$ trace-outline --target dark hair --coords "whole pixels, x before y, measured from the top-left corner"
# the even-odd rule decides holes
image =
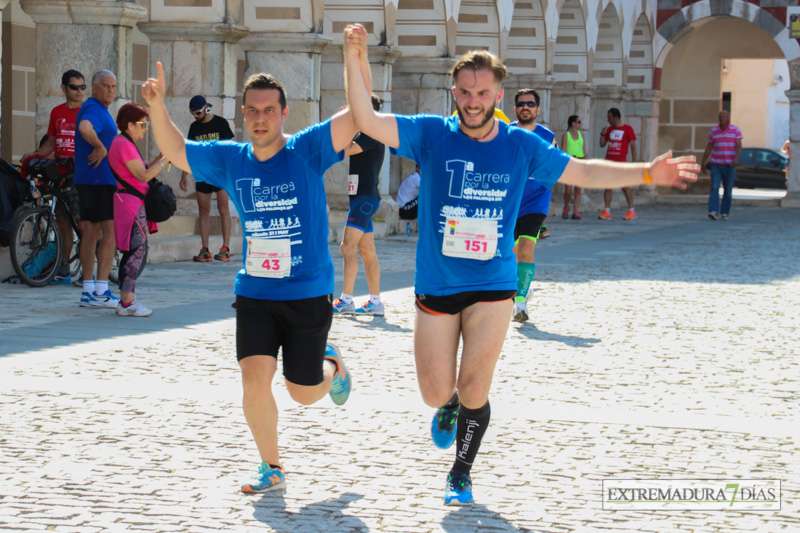
[[[130,123],[134,123],[140,121],[145,118],[149,117],[149,111],[140,104],[133,102],[124,105],[120,108],[117,114],[116,121],[117,126],[121,132],[126,132],[127,129]]]
[[[285,91],[283,86],[273,75],[269,74],[259,73],[251,76],[247,79],[244,85],[242,98],[243,106],[246,99],[246,93],[251,89],[263,90],[270,89],[275,89],[279,91],[279,100],[282,110],[287,107],[287,101]]]
[[[568,128],[571,128],[572,124],[577,121],[578,121],[579,117],[578,115],[570,115],[568,119]]]
[[[617,118],[621,118],[621,114],[619,109],[615,108],[611,108],[607,111],[614,117]]]
[[[496,56],[485,50],[472,50],[461,56],[451,70],[451,75],[454,83],[459,72],[465,68],[470,68],[474,71],[483,70],[489,70],[494,74],[495,80],[501,83],[509,76],[506,68],[502,61]]]
[[[78,70],[70,69],[62,74],[61,83],[63,85],[67,85],[71,78],[75,78],[86,79]]]
[[[376,95],[376,94],[372,93],[371,98],[373,107],[375,111],[379,111],[381,106],[384,102],[381,98]]]
[[[540,104],[540,98],[536,90],[529,88],[523,88],[516,92],[514,99],[515,107],[520,97],[526,95],[533,95],[538,108]]]

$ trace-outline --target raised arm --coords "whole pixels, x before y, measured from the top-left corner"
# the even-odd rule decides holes
[[[396,119],[392,114],[376,113],[372,106],[368,77],[364,74],[369,72],[369,67],[366,42],[367,32],[361,24],[348,25],[344,32],[345,68],[345,81],[348,103],[356,128],[382,143],[393,148],[399,147],[399,137]]]
[[[649,169],[648,173],[652,184],[674,187],[680,189],[686,189],[687,184],[696,181],[698,172],[700,168],[694,156],[687,156],[672,158],[672,151],[656,157],[650,164],[636,163],[618,163],[601,159],[581,160],[571,158],[559,181],[566,184],[589,188],[602,189],[626,187],[646,184],[645,169]]]
[[[157,79],[149,78],[142,87],[142,94],[150,108],[150,116],[151,128],[157,145],[166,160],[170,161],[183,171],[191,172],[187,157],[185,140],[181,132],[170,118],[164,102],[165,90],[165,80],[162,62],[156,62]]]

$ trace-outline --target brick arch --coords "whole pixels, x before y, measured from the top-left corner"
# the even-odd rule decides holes
[[[452,56],[454,45],[448,42],[447,12],[444,0],[398,0],[396,9],[395,30],[398,45],[403,52],[403,57],[429,57],[433,58]]]
[[[629,88],[648,89],[652,88],[653,60],[653,52],[651,27],[648,18],[644,12],[638,18],[634,27],[632,37],[627,70],[627,85]]]
[[[486,50],[498,56],[502,56],[501,49],[500,22],[496,0],[473,0],[468,3],[462,1],[458,13],[455,52],[456,58],[470,50]]]
[[[508,39],[506,64],[513,74],[544,74],[546,66],[546,52],[547,42],[546,27],[541,0],[517,0],[514,5],[514,9]]]
[[[588,80],[588,66],[586,16],[583,7],[578,0],[565,0],[558,6],[559,18],[554,51],[553,74],[557,81],[572,82],[583,82]]]
[[[754,24],[769,34],[780,48],[790,65],[793,89],[800,89],[800,40],[790,38],[787,28],[787,7],[761,6],[762,0],[736,0],[725,2],[710,0],[683,0],[683,2],[658,2],[667,7],[657,10],[657,32],[667,41],[659,51],[654,76],[654,88],[659,89],[661,68],[673,44],[694,27],[699,26],[713,17],[728,16],[739,18]],[[674,4],[683,5],[681,8],[670,6]]]
[[[619,15],[614,5],[609,3],[603,12],[598,25],[597,40],[591,79],[596,85],[622,85],[623,61],[621,30]]]

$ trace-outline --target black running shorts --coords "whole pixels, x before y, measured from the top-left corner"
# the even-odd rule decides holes
[[[278,350],[282,347],[284,376],[289,382],[300,385],[311,386],[317,385],[323,381],[323,364],[328,334],[332,321],[332,296],[328,295],[300,300],[281,301],[252,299],[237,295],[233,306],[236,310],[236,329],[237,361],[256,354],[278,357]]]
[[[521,237],[526,237],[530,239],[537,240],[541,229],[546,218],[546,214],[533,213],[517,218],[514,231],[514,240],[516,241]]]
[[[507,290],[503,291],[468,291],[446,296],[436,296],[421,294],[416,294],[416,304],[419,309],[427,314],[440,315],[447,314],[454,315],[459,313],[468,307],[476,303],[483,302],[494,302],[508,300],[514,298],[517,290]]]
[[[218,191],[222,190],[221,188],[202,181],[196,181],[195,186],[196,192],[207,194],[211,194]]]
[[[113,202],[114,195],[117,191],[117,185],[85,185],[75,184],[79,197],[80,215],[80,219],[86,221],[93,223],[97,223],[105,221],[113,221],[114,217]]]

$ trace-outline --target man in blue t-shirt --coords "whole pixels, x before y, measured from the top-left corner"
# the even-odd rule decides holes
[[[120,300],[113,295],[108,287],[108,277],[114,258],[116,244],[114,230],[113,197],[118,189],[108,161],[108,150],[117,132],[116,124],[108,109],[115,99],[117,83],[114,73],[108,70],[99,70],[92,76],[92,96],[83,103],[76,117],[75,158],[74,183],[79,194],[80,217],[83,222],[79,254],[83,270],[83,288],[79,305],[85,307],[117,309]],[[93,279],[95,262],[97,262],[97,278]],[[98,247],[96,243],[102,238]]]
[[[535,272],[534,252],[537,241],[546,229],[544,223],[549,209],[552,193],[550,188],[541,186],[536,179],[528,179],[525,184],[521,205],[514,232],[518,282],[514,306],[512,312],[512,320],[519,322],[528,321],[528,311],[526,306],[527,294]],[[526,88],[518,90],[515,96],[515,104],[514,111],[518,120],[511,124],[521,127],[536,134],[549,144],[553,144],[555,135],[550,129],[536,122],[540,109],[540,97],[534,89]]]
[[[311,405],[329,393],[335,404],[342,405],[349,396],[351,379],[338,349],[326,342],[332,319],[333,265],[327,246],[328,227],[323,172],[343,158],[343,151],[357,134],[349,112],[343,110],[330,119],[289,137],[282,132],[289,113],[284,87],[272,75],[254,74],[245,83],[242,95],[244,123],[251,142],[220,141],[188,142],[170,119],[164,103],[165,84],[162,64],[157,62],[158,79],[148,79],[141,92],[149,104],[155,140],[165,157],[183,170],[227,191],[239,214],[244,236],[243,254],[244,266],[237,275],[234,291],[236,298],[237,358],[241,369],[244,393],[243,408],[261,458],[259,472],[241,486],[242,492],[257,493],[284,488],[285,476],[278,449],[278,411],[272,391],[272,381],[277,368],[278,349],[282,348],[284,377],[289,394],[301,404]]]
[[[621,164],[575,160],[521,127],[509,126],[494,118],[494,108],[503,100],[502,81],[508,76],[504,64],[487,51],[471,51],[459,58],[452,70],[453,94],[458,114],[454,117],[420,115],[408,116],[376,113],[371,106],[368,82],[367,33],[362,24],[353,24],[344,29],[344,40],[348,104],[357,128],[388,146],[396,154],[414,160],[420,168],[419,227],[415,282],[417,310],[414,341],[418,380],[424,402],[437,409],[431,425],[433,441],[444,449],[457,441],[455,462],[448,475],[444,504],[461,505],[473,503],[470,471],[490,418],[489,393],[495,367],[510,320],[509,312],[517,283],[512,227],[516,220],[525,182],[531,177],[548,189],[557,180],[584,187],[603,188],[654,182],[685,188],[685,182],[695,180],[698,169],[693,157],[668,159],[668,153],[647,164]],[[460,366],[457,359],[460,340],[463,346]]]

